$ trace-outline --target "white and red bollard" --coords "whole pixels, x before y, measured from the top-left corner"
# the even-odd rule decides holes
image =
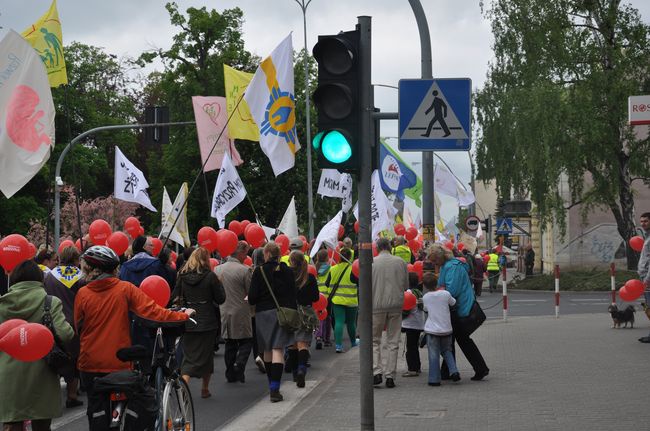
[[[610,270],[611,290],[611,301],[612,305],[616,305],[616,285],[615,274],[616,270],[615,263],[612,262],[610,266]]]
[[[505,265],[502,269],[502,283],[503,305],[503,318],[504,322],[507,321],[508,310],[508,306],[507,283],[507,273]]]
[[[559,317],[560,295],[560,270],[559,265],[555,265],[554,271],[555,277],[555,315],[557,319]]]

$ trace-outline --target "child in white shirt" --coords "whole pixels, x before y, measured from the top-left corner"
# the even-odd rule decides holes
[[[424,329],[427,339],[429,367],[428,382],[429,386],[440,386],[441,377],[440,370],[440,355],[446,360],[450,373],[450,377],[452,381],[456,382],[460,380],[460,375],[458,371],[452,351],[452,327],[449,307],[455,305],[456,301],[443,287],[436,287],[436,282],[435,275],[430,273],[423,274],[423,286],[426,292],[422,298],[424,309],[428,314]]]

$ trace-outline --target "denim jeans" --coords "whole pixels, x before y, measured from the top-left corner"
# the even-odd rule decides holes
[[[428,383],[438,383],[441,381],[440,364],[440,356],[442,355],[448,365],[450,374],[458,372],[454,357],[452,353],[452,336],[438,336],[430,334],[427,334],[427,342],[429,366]]]

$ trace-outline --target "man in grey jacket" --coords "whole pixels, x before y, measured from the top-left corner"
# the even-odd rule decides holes
[[[641,215],[639,220],[640,225],[644,232],[644,243],[638,263],[638,273],[641,280],[645,285],[645,291],[644,293],[646,305],[650,303],[650,212],[646,212]],[[643,343],[650,343],[650,333],[648,336],[640,338],[639,341]]]
[[[372,275],[373,312],[373,364],[374,384],[379,386],[382,382],[382,376],[386,376],[386,387],[391,388],[395,387],[394,379],[396,374],[397,361],[401,328],[402,312],[404,297],[404,293],[408,288],[408,278],[407,265],[403,259],[391,254],[391,248],[389,240],[381,237],[377,242],[378,257],[374,257]],[[386,367],[383,366],[381,357],[382,345],[382,330],[386,328],[386,336],[387,362]]]
[[[252,273],[251,268],[243,264],[248,252],[248,244],[244,241],[239,241],[236,250],[227,258],[226,262],[216,267],[215,272],[223,285],[226,293],[226,300],[220,307],[222,336],[225,341],[224,359],[226,367],[225,375],[228,382],[245,382],[244,372],[253,344],[252,321],[251,323],[252,312],[251,307],[245,299],[248,294]]]

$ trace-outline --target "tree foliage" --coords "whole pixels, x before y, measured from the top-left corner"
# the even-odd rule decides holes
[[[492,24],[495,58],[489,66],[488,77],[485,87],[476,93],[475,102],[480,135],[477,147],[478,179],[496,179],[500,196],[529,194],[544,224],[554,220],[560,225],[563,234],[566,209],[580,203],[585,212],[596,207],[608,208],[616,220],[620,236],[626,240],[634,234],[634,205],[631,185],[633,176],[648,177],[650,165],[647,155],[650,145],[648,138],[637,139],[627,123],[627,96],[647,92],[650,82],[646,76],[650,58],[649,29],[641,20],[637,11],[617,0],[494,0],[484,7],[484,13]],[[567,178],[570,190],[570,203],[563,198],[560,178]],[[634,266],[634,253],[628,253],[628,265]]]

